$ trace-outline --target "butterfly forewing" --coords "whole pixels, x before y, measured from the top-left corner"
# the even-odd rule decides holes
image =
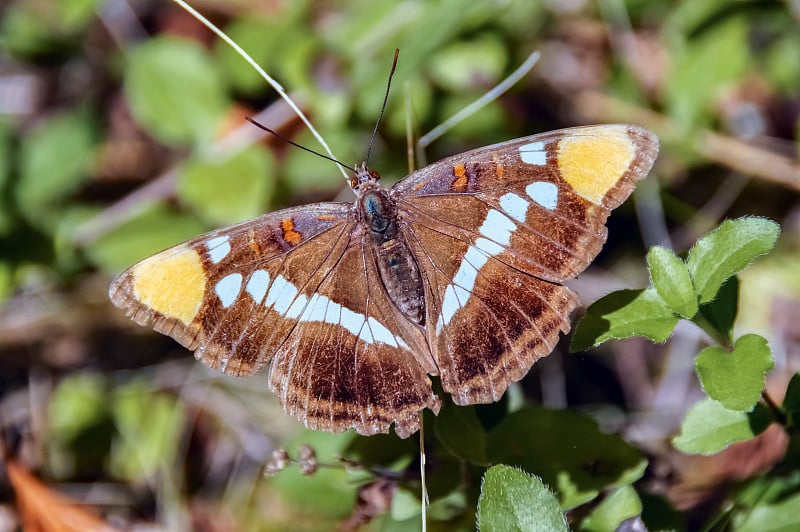
[[[538,135],[468,152],[430,165],[397,184],[393,189],[402,221],[427,283],[427,336],[445,388],[459,404],[495,401],[510,383],[522,377],[536,360],[552,351],[560,333],[569,331],[569,314],[577,304],[576,296],[559,284],[583,271],[599,251],[606,239],[605,221],[610,211],[630,195],[637,181],[648,175],[659,147],[654,136],[638,127],[616,125],[576,128]]]
[[[336,242],[347,243],[353,223],[350,204],[327,203],[271,213],[245,223],[206,234],[145,259],[128,269],[113,281],[109,292],[112,302],[140,325],[149,325],[196,352],[196,357],[208,365],[234,375],[251,375],[266,364],[297,322],[291,318],[299,309],[291,307],[292,295],[284,281],[288,278],[302,286],[323,266]]]

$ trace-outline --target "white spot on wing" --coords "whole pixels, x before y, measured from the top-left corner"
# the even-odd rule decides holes
[[[367,321],[369,325],[375,340],[394,347],[399,347],[394,336],[391,331],[373,317],[369,317]]]
[[[300,318],[300,321],[311,321],[324,322],[328,304],[330,301],[327,297],[317,294],[313,294],[310,299],[308,305]]]
[[[410,348],[401,338],[395,336],[388,328],[373,317],[368,318],[362,314],[353,311],[333,301],[329,297],[319,294],[313,294],[309,299],[305,294],[300,294],[297,288],[282,275],[278,275],[273,282],[268,292],[264,303],[267,307],[272,306],[274,310],[289,319],[296,319],[303,322],[322,322],[340,326],[364,342],[372,344],[378,342],[395,347]],[[256,273],[263,271],[258,269]]]
[[[371,331],[369,322],[366,322],[362,328],[358,337],[358,338],[366,343],[371,344],[375,342],[374,336],[373,336]]]
[[[520,158],[523,162],[534,165],[542,166],[546,164],[547,155],[544,144],[543,142],[534,142],[532,143],[526,144],[519,147]]]
[[[226,236],[215,237],[207,241],[205,245],[208,251],[209,257],[212,263],[216,264],[223,260],[229,253],[231,249],[230,242],[230,237],[226,235]]]
[[[222,278],[215,286],[215,291],[221,302],[223,307],[226,308],[230,307],[237,298],[241,290],[243,277],[238,273],[234,273]]]
[[[278,275],[273,282],[270,288],[264,303],[267,308],[272,307],[277,312],[283,316],[287,311],[295,300],[298,292],[297,288],[282,275]]]
[[[335,324],[337,325],[341,323],[341,314],[342,306],[332,301],[329,302],[324,319],[325,322],[331,324]]]
[[[499,201],[502,208],[509,216],[520,222],[525,222],[527,210],[529,206],[529,202],[516,194],[509,192],[501,197]]]
[[[449,323],[452,319],[457,311],[462,307],[455,293],[455,291],[452,285],[448,285],[445,291],[442,303],[442,307],[438,322],[437,323],[437,334],[441,331],[442,326]]]
[[[476,239],[475,244],[469,247],[463,257],[460,265],[451,282],[445,290],[441,312],[437,322],[437,333],[452,320],[458,310],[466,306],[476,282],[478,273],[483,266],[488,262],[489,257],[496,256],[504,250],[503,246],[494,241],[496,240],[506,245],[510,242],[510,236],[516,226],[510,219],[498,211],[492,209],[487,213],[487,217],[481,227],[480,232],[493,240],[483,238]]]
[[[270,276],[268,272],[264,270],[256,270],[251,276],[248,281],[245,288],[247,292],[253,299],[256,304],[260,304],[264,298],[269,286]]]
[[[496,209],[490,209],[484,222],[478,230],[483,235],[499,244],[507,246],[510,244],[511,233],[516,229],[515,223],[509,218]]]
[[[479,250],[489,256],[493,256],[498,255],[502,252],[504,248],[495,242],[482,238],[478,238],[476,241],[474,246],[470,248],[465,256],[470,255],[470,250]],[[479,269],[487,259],[484,255],[483,261],[478,267],[473,260],[473,266]],[[480,260],[478,256],[480,254],[474,254],[473,256]]]
[[[345,307],[342,307],[341,312],[341,316],[339,324],[354,335],[358,336],[364,326],[365,318],[362,314],[353,311]]]
[[[297,319],[300,317],[308,302],[308,298],[303,294],[301,294],[295,298],[293,302],[284,315],[284,317],[291,319]]]
[[[476,267],[469,261],[465,255],[458,270],[452,280],[451,284],[462,288],[470,292],[474,286],[478,272]],[[467,250],[467,255],[471,253],[475,248],[471,247]]]
[[[558,203],[558,188],[555,184],[548,182],[534,182],[526,187],[526,193],[537,203],[546,209],[551,210],[555,209]]]

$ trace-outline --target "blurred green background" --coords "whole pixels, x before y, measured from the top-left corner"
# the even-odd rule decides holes
[[[206,370],[174,342],[130,323],[107,300],[108,280],[137,259],[203,232],[290,205],[351,197],[336,166],[273,138],[264,138],[243,118],[250,115],[311,149],[319,146],[264,81],[225,44],[172,2],[109,0],[14,0],[0,3],[0,411],[6,457],[22,463],[60,491],[97,507],[116,526],[151,523],[168,530],[327,530],[353,515],[358,488],[375,475],[344,470],[335,458],[346,449],[385,447],[394,474],[415,474],[415,443],[386,436],[371,441],[304,431],[267,392],[264,375],[240,380]],[[596,263],[574,283],[585,305],[614,288],[645,286],[644,252],[649,245],[671,245],[679,252],[724,218],[752,214],[776,219],[784,228],[778,250],[743,275],[739,328],[768,336],[778,361],[771,378],[780,390],[800,363],[800,264],[799,260],[800,4],[795,1],[419,1],[201,0],[192,4],[219,25],[297,99],[343,163],[361,161],[379,112],[394,48],[400,48],[398,70],[370,163],[390,183],[408,174],[406,126],[418,137],[482,95],[538,49],[543,56],[534,69],[504,95],[454,128],[427,150],[428,161],[503,140],[579,124],[628,121],[652,130],[662,139],[661,153],[653,174],[609,221],[610,241]],[[500,407],[530,399],[552,408],[572,407],[592,415],[604,430],[620,433],[648,457],[649,468],[637,489],[645,506],[644,521],[682,529],[700,527],[728,501],[730,485],[770,465],[768,442],[747,454],[749,470],[736,460],[688,458],[665,446],[687,408],[701,396],[685,354],[702,342],[701,332],[681,329],[661,347],[634,340],[612,344],[593,354],[568,355],[563,348],[538,364]],[[473,529],[475,485],[459,485],[455,473],[449,489],[439,489],[441,529]],[[267,480],[259,472],[275,448],[286,447],[294,457],[300,443],[313,444],[320,461],[334,465],[306,478],[293,467]],[[419,503],[412,490],[395,492],[392,512],[366,525],[376,530],[399,530],[418,520]],[[2,484],[4,519],[17,519],[11,485]]]

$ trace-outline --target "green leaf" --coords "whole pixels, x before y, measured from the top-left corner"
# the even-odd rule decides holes
[[[505,44],[490,34],[484,34],[480,37],[471,39],[467,41],[457,41],[438,51],[429,58],[427,70],[431,78],[438,84],[447,90],[456,93],[462,93],[470,90],[495,84],[500,80],[508,62],[508,51]]]
[[[164,205],[153,205],[146,208],[140,215],[111,231],[92,244],[86,251],[92,262],[110,273],[117,272],[147,256],[200,234],[205,230],[204,226],[192,218],[178,214]]]
[[[593,532],[615,532],[624,520],[640,515],[642,511],[642,504],[635,490],[630,486],[623,486],[612,493],[607,497],[582,521],[580,529]]]
[[[653,246],[648,253],[647,258],[652,283],[662,300],[676,313],[685,318],[691,318],[697,313],[698,305],[691,278],[686,264],[670,250],[659,246]]]
[[[773,504],[760,504],[744,513],[744,520],[735,524],[734,529],[738,532],[792,532],[800,529],[800,494],[795,494]]]
[[[572,336],[570,349],[574,352],[587,349],[612,339],[620,339],[635,336],[643,336],[654,342],[662,342],[667,339],[679,320],[672,310],[660,297],[653,287],[643,290],[623,290],[614,292],[605,296],[589,306],[585,314],[578,323]]]
[[[465,492],[460,487],[460,478],[452,484],[453,490],[445,496],[432,501],[428,508],[428,516],[430,520],[447,521],[455,519],[460,516],[464,516],[466,512],[473,515],[475,510],[474,500],[467,501]]]
[[[310,194],[340,190],[344,185],[344,180],[336,165],[322,158],[314,156],[302,150],[292,148],[286,155],[281,168],[284,175],[283,181],[290,190],[298,194]],[[353,133],[343,130],[328,131],[320,131],[337,157],[347,160],[354,159],[350,154],[357,146]],[[298,144],[320,150],[318,142],[307,132],[303,132],[295,139]],[[384,179],[391,176],[383,175]]]
[[[384,515],[382,524],[374,530],[382,532],[405,532],[421,530],[421,505],[418,489],[413,492],[398,487],[394,492],[392,496],[390,513]],[[467,502],[464,491],[459,489],[452,489],[448,495],[437,499],[432,498],[427,508],[427,519],[429,530],[462,530],[462,528],[452,528],[452,521],[461,518],[461,522],[465,522],[465,515],[474,514],[475,510],[474,501]],[[451,521],[443,528],[436,521],[444,522]],[[458,479],[453,486],[455,488],[459,483]],[[474,525],[469,528],[474,530]]]
[[[83,372],[63,379],[55,390],[48,404],[48,415],[50,436],[54,436],[61,440],[70,440],[89,427],[96,424],[106,416],[107,408],[107,385],[105,380],[101,375],[89,372]]]
[[[643,456],[617,435],[607,434],[600,430],[595,420],[583,414],[566,410],[550,410],[542,408],[527,408],[509,415],[489,433],[487,449],[491,462],[511,464],[540,475],[547,484],[558,490],[563,508],[567,509],[592,499],[602,490],[609,486],[629,484],[640,478],[647,463]]]
[[[109,385],[105,377],[99,374],[87,371],[66,377],[61,381],[48,402],[47,453],[48,467],[52,474],[60,478],[74,478],[73,475],[97,471],[98,464],[105,460],[116,432],[110,420],[108,395]]]
[[[357,462],[365,466],[377,466],[381,468],[398,469],[403,469],[407,467],[418,457],[419,449],[419,443],[413,438],[401,439],[392,434],[376,434],[368,437],[362,436],[354,437],[342,454],[346,458]]]
[[[262,17],[242,17],[235,20],[224,29],[230,38],[251,55],[254,61],[272,76],[276,76],[276,65],[283,53],[286,40],[296,28],[280,19],[268,20]],[[249,95],[261,94],[272,90],[256,70],[225,42],[220,40],[215,43],[214,55],[229,84],[239,91]]]
[[[172,396],[154,391],[149,384],[141,381],[134,381],[117,389],[111,401],[111,407],[115,424],[121,436],[112,449],[109,467],[112,473],[120,478],[135,482],[164,473],[174,467],[179,443],[185,422],[185,416],[182,405]]]
[[[404,489],[398,489],[393,492],[390,511],[391,518],[397,521],[404,521],[416,518],[421,514],[421,501],[417,496]]]
[[[787,388],[782,407],[783,412],[786,414],[789,427],[796,427],[800,421],[800,373],[795,373],[790,380]]]
[[[740,282],[738,276],[732,276],[723,283],[714,299],[700,306],[698,315],[692,319],[705,330],[710,326],[726,344],[730,346],[733,342],[733,327],[738,313],[739,303],[739,290]],[[711,336],[716,337],[716,333]]]
[[[479,529],[483,532],[500,531],[504,532],[523,531],[568,531],[568,527],[557,500],[553,494],[541,480],[515,468],[504,465],[497,465],[487,470],[483,480],[478,505],[478,519]]]
[[[125,90],[136,120],[162,142],[179,144],[208,142],[215,137],[227,106],[227,99],[222,81],[208,55],[199,45],[179,39],[168,37],[155,37],[130,53],[125,80]]]
[[[94,152],[94,133],[92,125],[87,115],[81,112],[69,112],[52,117],[45,121],[39,123],[31,130],[21,146],[20,161],[20,177],[15,190],[15,198],[20,208],[36,226],[49,225],[56,220],[52,208],[63,201],[67,195],[73,192],[88,179]]]
[[[745,217],[726,221],[709,234],[699,239],[689,252],[687,262],[700,303],[705,303],[713,299],[724,282],[750,264],[755,258],[768,252],[773,248],[780,232],[779,224],[764,218]]]
[[[93,20],[103,0],[61,0],[46,5],[22,1],[8,3],[2,18],[0,18],[0,40],[6,49],[16,54],[27,55],[50,52],[62,54],[69,49],[69,42]]]
[[[12,159],[11,132],[9,125],[4,120],[0,119],[0,237],[7,235],[13,227],[13,216],[9,205],[10,201],[9,195],[6,189],[11,171],[15,162]]]
[[[642,491],[638,494],[642,505],[642,510],[641,517],[647,530],[657,531],[658,530],[684,531],[688,528],[685,523],[686,519],[685,514],[675,509],[665,496]]]
[[[255,145],[243,150],[221,157],[208,156],[195,158],[187,162],[178,176],[177,189],[178,197],[192,208],[205,220],[213,225],[229,225],[255,217],[263,213],[274,188],[273,160],[270,154],[261,146]]]
[[[764,65],[764,73],[769,79],[771,86],[786,95],[794,94],[796,87],[800,86],[800,64],[793,59],[797,50],[800,49],[800,36],[795,32],[791,32],[780,37],[769,45],[766,54]]]
[[[771,413],[759,403],[751,413],[730,410],[726,409],[722,404],[711,399],[705,399],[692,407],[688,412],[683,422],[680,434],[673,438],[672,442],[676,449],[688,454],[698,454],[709,455],[717,453],[734,443],[751,439],[765,430],[772,421]]]
[[[490,464],[487,458],[486,449],[487,435],[479,421],[473,406],[460,407],[453,405],[446,405],[439,413],[435,421],[434,430],[437,437],[444,447],[452,454],[461,460],[469,462],[473,464],[486,466]]]
[[[14,270],[10,262],[0,261],[0,307],[11,294],[14,288]]]
[[[743,17],[735,17],[718,23],[706,32],[680,46],[675,46],[664,89],[664,96],[668,116],[684,125],[702,124],[709,118],[714,102],[723,90],[743,76],[747,71],[751,58],[750,52],[748,20]]]
[[[765,385],[766,373],[773,368],[774,361],[766,339],[758,335],[749,334],[737,339],[732,353],[721,347],[712,346],[701,351],[696,358],[695,365],[702,386],[708,396],[730,410],[750,412],[759,400]]]

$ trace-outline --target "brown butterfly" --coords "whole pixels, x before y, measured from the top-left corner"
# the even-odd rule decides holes
[[[427,407],[438,413],[441,401],[432,390],[429,375],[439,375],[442,388],[460,405],[497,401],[511,383],[523,378],[535,361],[551,353],[561,333],[570,330],[569,315],[578,303],[575,293],[560,284],[587,268],[606,240],[605,219],[649,172],[659,151],[657,137],[644,129],[627,125],[599,125],[548,132],[466,152],[421,168],[387,190],[378,185],[378,175],[361,165],[351,179],[355,203],[319,203],[277,211],[238,225],[214,231],[151,256],[122,273],[110,286],[110,299],[136,322],[173,337],[207,365],[237,376],[251,375],[269,364],[268,382],[288,412],[316,430],[341,431],[351,428],[364,435],[388,431],[391,424],[403,439],[419,429],[418,412]]]

